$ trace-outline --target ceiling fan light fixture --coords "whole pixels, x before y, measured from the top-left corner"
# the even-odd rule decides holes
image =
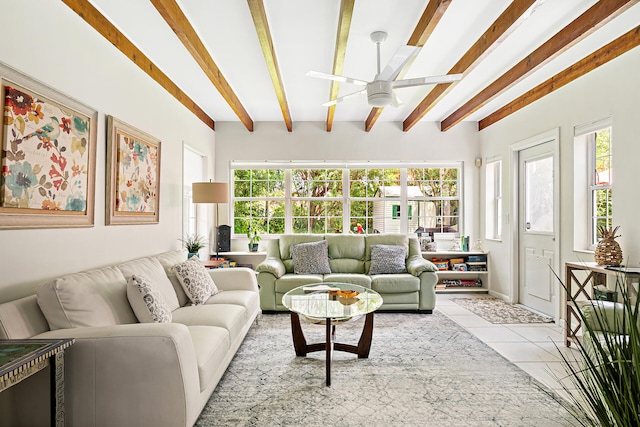
[[[367,87],[365,89],[336,98],[321,105],[329,107],[366,92],[369,105],[379,108],[391,105],[397,107],[403,103],[394,92],[394,88],[400,88],[453,82],[461,79],[463,74],[457,74],[416,78],[404,80],[396,80],[403,70],[415,57],[420,51],[420,47],[409,45],[401,46],[381,71],[380,62],[380,46],[387,37],[387,33],[383,31],[375,31],[369,35],[371,39],[376,44],[377,54],[377,72],[373,81],[369,82],[360,79],[314,71],[308,71],[307,76],[336,81],[340,83],[347,83]]]
[[[391,83],[387,81],[380,80],[376,80],[367,85],[367,92],[368,102],[371,106],[378,107],[384,107],[392,103],[392,90]]]

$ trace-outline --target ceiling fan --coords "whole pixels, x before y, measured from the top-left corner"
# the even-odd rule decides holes
[[[387,39],[387,33],[382,31],[371,32],[370,38],[377,45],[377,73],[373,81],[369,82],[359,79],[313,71],[307,72],[307,76],[337,81],[343,83],[348,83],[366,87],[362,90],[337,98],[321,105],[330,106],[344,101],[350,98],[366,94],[370,105],[374,107],[383,107],[388,105],[399,106],[402,102],[395,93],[393,89],[424,85],[454,82],[462,79],[462,74],[454,74],[399,80],[395,80],[406,64],[413,60],[421,48],[416,46],[401,46],[396,52],[384,69],[380,70],[380,45]]]

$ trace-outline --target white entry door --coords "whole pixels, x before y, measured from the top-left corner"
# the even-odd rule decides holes
[[[554,142],[547,142],[519,151],[519,220],[518,224],[519,236],[519,299],[519,303],[557,319],[558,295],[558,283],[553,272],[557,262],[556,243],[556,208],[556,194],[557,190],[554,177],[555,159]]]

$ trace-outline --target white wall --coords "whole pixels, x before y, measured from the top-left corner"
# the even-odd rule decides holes
[[[430,122],[419,123],[408,132],[402,132],[401,123],[377,122],[370,132],[364,132],[364,122],[334,122],[332,132],[326,132],[324,122],[294,122],[293,132],[288,132],[282,122],[257,122],[251,134],[239,122],[216,122],[216,162],[215,167],[217,180],[229,180],[229,165],[231,161],[289,160],[316,161],[325,160],[348,161],[432,161],[440,162],[463,161],[464,189],[464,233],[475,239],[479,238],[479,168],[475,166],[475,158],[480,156],[479,137],[476,124],[464,123],[445,133],[440,132],[438,124]]]
[[[618,239],[622,248],[626,264],[640,266],[640,222],[637,217],[640,206],[638,188],[638,163],[640,159],[640,49],[636,48],[629,52],[480,132],[483,158],[501,155],[503,159],[503,174],[505,181],[503,186],[504,204],[503,217],[511,211],[513,189],[507,179],[510,175],[510,145],[555,128],[560,128],[560,222],[559,226],[560,248],[560,266],[569,261],[593,261],[593,254],[574,250],[574,208],[573,204],[574,148],[573,127],[612,115],[613,125],[613,154],[614,186],[613,195],[614,225],[620,225],[622,237]],[[509,262],[512,244],[511,224],[504,222],[503,227],[503,242],[485,242],[485,247],[491,251],[492,267],[491,286],[494,291],[509,296],[512,283]],[[588,215],[588,212],[578,212],[577,215]],[[558,274],[564,277],[564,270]]]
[[[208,154],[212,161],[216,134],[198,119],[65,5],[61,1],[35,0],[28,2],[0,0],[0,27],[4,36],[0,46],[0,61],[97,110],[99,114],[97,144],[95,202],[95,226],[91,228],[71,229],[0,230],[0,302],[30,293],[35,286],[46,279],[66,273],[112,264],[127,259],[179,248],[182,231],[182,147],[184,143]],[[136,226],[105,226],[105,192],[106,114],[112,115],[161,140],[160,224]]]

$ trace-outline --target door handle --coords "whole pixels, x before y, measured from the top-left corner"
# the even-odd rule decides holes
[[[531,224],[530,222],[526,222],[525,227],[526,230],[530,230],[531,228]]]

